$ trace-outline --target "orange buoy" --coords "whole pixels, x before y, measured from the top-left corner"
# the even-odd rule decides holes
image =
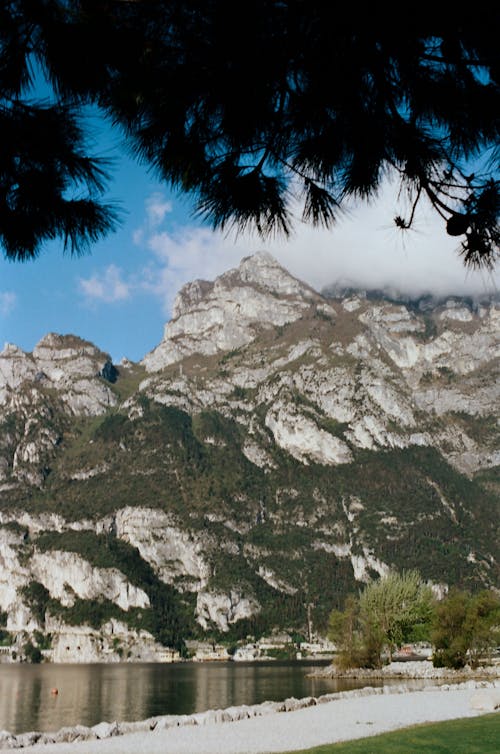
[[[56,687],[52,688],[50,693],[55,696],[59,694],[58,688],[54,688]]]

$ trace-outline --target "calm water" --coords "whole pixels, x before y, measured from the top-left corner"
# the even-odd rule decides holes
[[[0,729],[17,733],[32,730],[53,731],[65,726],[82,724],[90,726],[102,721],[133,721],[164,714],[186,714],[236,705],[259,703],[268,700],[282,700],[288,697],[318,696],[330,692],[360,687],[367,684],[360,681],[308,678],[308,674],[316,663],[300,662],[266,662],[248,663],[220,662],[215,663],[64,665],[0,664]],[[50,690],[55,687],[59,689],[59,696],[53,696]]]

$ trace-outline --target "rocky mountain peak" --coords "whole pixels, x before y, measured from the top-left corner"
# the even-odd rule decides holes
[[[271,254],[265,251],[261,251],[242,259],[238,268],[229,271],[220,276],[217,281],[219,285],[230,287],[237,285],[244,285],[255,286],[276,295],[309,299],[317,299],[318,295],[310,286],[291,275]]]
[[[222,274],[213,281],[197,280],[188,283],[183,286],[176,297],[173,308],[172,320],[176,320],[181,316],[215,299],[227,297],[228,291],[240,288],[247,289],[247,294],[251,296],[253,288],[256,296],[264,292],[276,296],[282,296],[308,300],[314,300],[320,296],[308,285],[294,277],[268,252],[262,251],[242,259],[238,267],[230,270]]]
[[[45,357],[50,352],[51,357],[57,360],[71,358],[80,355],[87,355],[93,357],[98,356],[103,353],[91,342],[72,334],[61,334],[50,332],[43,337],[34,347],[33,354],[35,358]]]
[[[165,328],[164,337],[159,346],[146,356],[143,362],[147,370],[155,372],[194,353],[208,355],[237,348],[252,342],[263,327],[285,325],[298,319],[314,303],[330,309],[321,296],[310,287],[293,276],[286,270],[267,252],[260,252],[243,259],[238,267],[223,274],[212,282],[199,280],[186,284],[179,293],[174,304],[172,318]]]
[[[62,335],[54,333],[49,333],[40,340],[33,350],[33,358],[37,365],[39,371],[43,371],[50,379],[56,382],[77,376],[83,378],[91,378],[97,376],[103,368],[104,364],[110,361],[110,356],[102,351],[92,343],[74,335]]]
[[[6,344],[0,355],[0,408],[7,410],[21,400],[24,395],[29,405],[38,403],[40,399],[39,391],[50,389],[56,390],[59,398],[69,414],[83,415],[101,413],[117,401],[109,387],[98,378],[103,377],[108,382],[113,382],[113,369],[109,355],[90,342],[73,335],[64,335],[49,333],[41,339],[34,348],[32,353],[27,353],[13,344]],[[31,412],[36,413],[34,407]]]

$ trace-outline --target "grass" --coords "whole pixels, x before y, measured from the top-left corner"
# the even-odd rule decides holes
[[[495,713],[487,715],[417,726],[402,730],[348,742],[321,746],[295,753],[296,754],[498,754],[500,738],[500,714]]]

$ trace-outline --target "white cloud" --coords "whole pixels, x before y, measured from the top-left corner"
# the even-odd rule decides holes
[[[164,198],[164,196],[160,193],[156,192],[149,197],[146,201],[146,213],[149,226],[155,228],[161,225],[165,219],[166,215],[172,212],[173,207],[172,202]]]
[[[485,272],[467,271],[456,251],[458,240],[447,236],[443,224],[431,209],[422,208],[418,214],[415,229],[403,235],[392,225],[397,206],[393,190],[387,186],[379,201],[370,206],[365,205],[347,212],[331,230],[316,229],[297,221],[294,235],[288,240],[263,241],[251,235],[222,234],[203,227],[183,226],[173,231],[162,229],[160,220],[153,228],[150,222],[134,233],[134,242],[153,252],[153,259],[144,270],[140,287],[162,298],[165,315],[169,314],[176,294],[184,283],[199,278],[210,280],[239,263],[241,258],[262,249],[268,250],[293,274],[309,283],[318,290],[335,282],[365,288],[393,287],[403,293],[416,294],[430,292],[439,295],[455,294],[459,295],[492,293],[498,289],[498,278]],[[148,206],[169,204],[159,195],[153,195]],[[159,211],[153,216],[166,218]]]
[[[0,292],[0,314],[3,316],[7,316],[12,312],[16,305],[17,301],[17,297],[15,293],[10,291]]]
[[[238,264],[242,257],[253,252],[246,242],[239,242],[207,228],[188,225],[179,226],[172,230],[161,229],[167,216],[172,210],[172,204],[160,193],[155,193],[145,202],[146,214],[144,225],[133,232],[132,239],[135,245],[153,253],[147,266],[143,269],[136,287],[161,298],[165,315],[169,314],[175,296],[183,284],[197,278],[212,279],[228,269]]]
[[[102,301],[110,303],[121,301],[129,298],[131,294],[131,284],[124,281],[122,277],[122,270],[114,265],[109,265],[102,274],[96,275],[86,279],[82,278],[79,279],[79,286],[80,290],[89,301]]]
[[[182,285],[197,278],[212,279],[230,268],[238,265],[242,257],[253,252],[248,247],[209,229],[185,226],[172,234],[165,231],[151,235],[147,242],[148,248],[154,252],[155,262],[146,269],[143,285],[154,293],[163,298],[165,313],[169,312],[175,296]]]
[[[374,205],[361,207],[351,212],[329,231],[313,228],[301,224],[293,238],[287,243],[275,242],[266,246],[286,268],[318,289],[337,281],[363,288],[380,288],[391,286],[404,293],[417,294],[429,292],[439,295],[454,294],[458,295],[490,293],[498,289],[498,278],[483,271],[467,270],[457,252],[458,239],[447,236],[443,224],[431,210],[420,212],[414,229],[403,234],[392,223],[396,207],[386,195]]]

